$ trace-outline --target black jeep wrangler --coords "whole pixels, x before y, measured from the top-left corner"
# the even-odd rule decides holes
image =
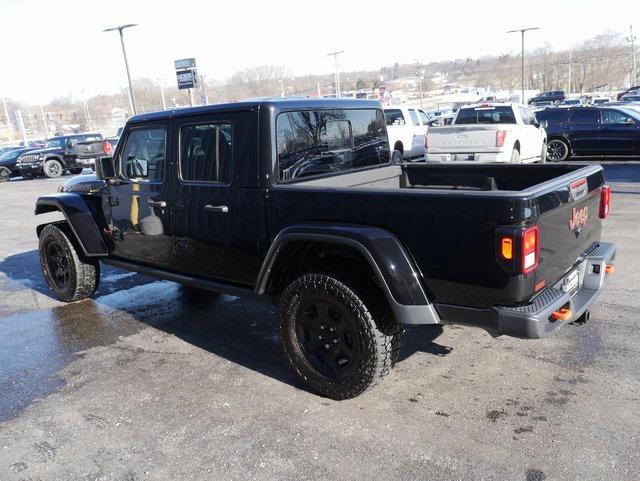
[[[589,307],[603,287],[606,275],[613,271],[615,246],[600,241],[602,221],[609,213],[609,194],[600,165],[454,165],[396,164],[392,161],[381,104],[363,100],[313,100],[303,99],[235,103],[143,114],[129,120],[112,158],[98,158],[96,175],[74,177],[56,194],[38,198],[35,213],[61,211],[66,220],[38,226],[41,266],[50,288],[59,299],[70,302],[91,296],[99,284],[100,262],[198,288],[279,304],[282,340],[294,371],[317,392],[339,400],[356,396],[383,379],[396,359],[403,325],[460,323],[479,326],[493,333],[529,338],[547,337],[568,322],[587,319]]]
[[[49,139],[44,148],[30,151],[21,155],[17,161],[16,166],[23,178],[28,179],[43,174],[51,178],[55,178],[60,176],[66,171],[72,174],[80,174],[83,169],[83,165],[78,162],[78,153],[75,145],[79,142],[98,140],[102,139],[102,135],[98,133],[83,133],[56,137]]]

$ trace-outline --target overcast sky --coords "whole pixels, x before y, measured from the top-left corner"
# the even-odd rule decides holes
[[[602,31],[613,30],[627,33],[632,22],[640,34],[640,0],[566,0],[506,1],[500,0],[406,1],[308,0],[286,1],[225,1],[71,0],[0,0],[0,96],[36,103],[45,102],[56,96],[71,94],[78,99],[98,93],[112,93],[127,82],[117,33],[102,33],[104,28],[127,23],[139,23],[138,27],[126,31],[125,38],[133,77],[159,78],[168,84],[176,83],[172,60],[187,57],[196,57],[200,73],[221,81],[240,69],[265,64],[284,65],[294,74],[333,72],[333,64],[326,54],[337,49],[346,51],[340,60],[343,70],[374,69],[396,62],[431,61],[519,51],[520,41],[518,35],[507,35],[504,31],[525,26],[539,26],[541,30],[527,34],[527,49],[549,44],[553,48],[567,48]]]

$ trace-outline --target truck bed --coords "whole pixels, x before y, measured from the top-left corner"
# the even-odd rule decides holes
[[[521,165],[454,165],[406,164],[366,170],[344,175],[274,186],[270,190],[269,232],[278,232],[289,225],[306,221],[371,225],[391,231],[403,242],[413,257],[425,288],[437,302],[473,307],[514,306],[526,304],[543,291],[540,286],[552,285],[570,270],[584,252],[593,248],[600,236],[601,221],[598,217],[600,193],[604,180],[601,165],[586,166],[567,164]],[[498,227],[538,225],[540,232],[540,257],[538,269],[527,275],[506,273],[496,262],[496,235]],[[589,210],[588,221],[577,236],[568,226],[574,208]],[[569,185],[583,179],[588,180],[588,193],[577,201],[571,198]]]

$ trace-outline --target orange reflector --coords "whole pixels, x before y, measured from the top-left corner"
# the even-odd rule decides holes
[[[615,271],[615,266],[613,265],[607,265],[605,271],[608,274],[613,274]]]
[[[571,309],[565,308],[561,308],[560,310],[552,312],[551,317],[552,319],[565,321],[570,319],[572,315],[572,313]]]
[[[509,237],[503,237],[501,240],[501,253],[503,257],[504,258],[509,260],[513,259],[513,239]]]

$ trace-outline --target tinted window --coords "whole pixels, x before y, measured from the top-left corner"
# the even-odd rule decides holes
[[[48,140],[45,146],[47,148],[53,148],[64,147],[65,144],[67,139],[66,137],[56,137],[58,138],[53,138]]]
[[[418,119],[418,116],[415,110],[411,109],[409,111],[411,117],[412,123],[412,124],[416,126],[420,125],[420,123]]]
[[[325,110],[282,113],[277,118],[277,147],[279,179],[284,181],[313,176],[339,173],[356,169],[389,163],[390,155],[384,116],[380,110]]]
[[[503,106],[501,107],[488,107],[466,108],[460,109],[455,120],[455,125],[482,124],[495,124],[499,123],[514,124],[516,123],[512,108],[510,107]]]
[[[230,179],[230,171],[232,156],[232,126],[228,124],[199,124],[183,126],[180,133],[181,144],[180,167],[181,179],[185,181],[216,182],[224,182]]]
[[[637,122],[630,116],[620,111],[616,110],[611,110],[607,109],[601,111],[602,117],[602,123],[606,125],[632,125]]]
[[[123,173],[127,178],[136,179],[161,180],[163,173],[163,166],[165,159],[166,133],[163,128],[154,127],[133,130],[128,135],[122,156]]]
[[[386,125],[390,126],[394,125],[397,126],[401,125],[405,125],[405,120],[402,111],[398,109],[394,109],[392,110],[385,110],[384,115],[386,119]]]
[[[545,120],[549,123],[557,123],[562,122],[567,120],[569,110],[565,109],[553,108],[550,109],[548,108],[542,111],[536,112],[535,117],[540,121]]]
[[[598,123],[598,110],[580,108],[573,111],[571,115],[571,121],[576,124],[594,124]]]

